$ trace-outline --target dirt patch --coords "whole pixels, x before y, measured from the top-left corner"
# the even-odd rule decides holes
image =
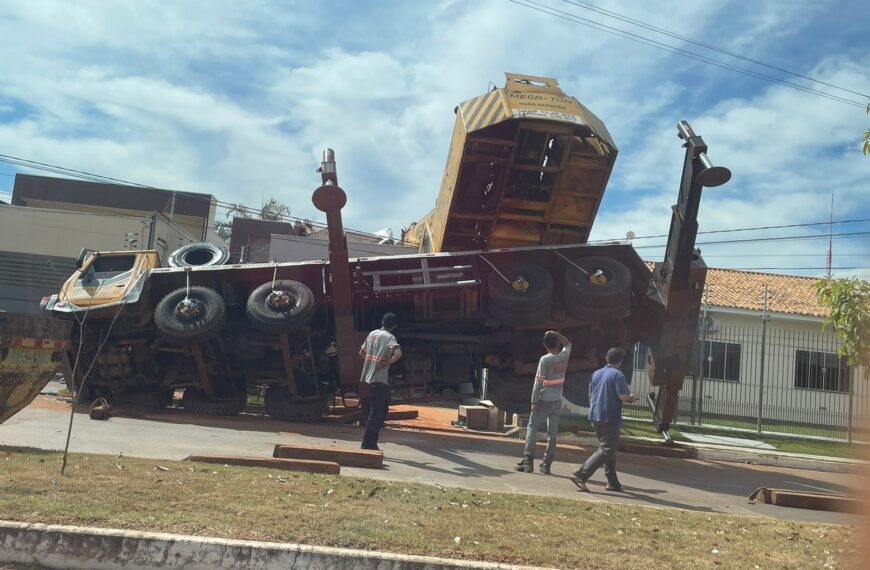
[[[27,407],[35,409],[69,410],[71,404],[67,401],[54,396],[44,395],[40,395]]]

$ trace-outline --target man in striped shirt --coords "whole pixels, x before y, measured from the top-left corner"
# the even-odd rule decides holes
[[[550,467],[554,457],[558,433],[558,425],[562,402],[564,381],[571,350],[571,342],[558,331],[547,331],[542,340],[547,353],[540,358],[531,398],[531,413],[528,424],[526,441],[523,459],[517,465],[516,470],[528,473],[532,473],[535,453],[537,432],[546,424],[548,437],[547,447],[539,470],[545,474],[550,474]]]
[[[389,367],[401,358],[402,354],[400,346],[392,332],[397,326],[397,316],[393,313],[386,313],[382,319],[382,328],[370,332],[358,353],[364,360],[361,376],[361,380],[370,386],[370,395],[369,412],[361,448],[369,450],[378,450],[378,438],[389,410],[390,389],[389,378]]]

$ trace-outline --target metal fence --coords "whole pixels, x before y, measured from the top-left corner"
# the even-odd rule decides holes
[[[870,440],[870,395],[861,368],[847,366],[845,359],[837,356],[838,342],[832,332],[823,332],[819,323],[808,323],[770,326],[759,315],[757,324],[721,324],[707,319],[694,349],[692,369],[684,384],[678,406],[678,423],[698,425],[734,430],[749,430],[759,433],[794,435],[842,440]],[[633,393],[642,395],[652,391],[646,372],[642,368],[646,347],[639,345],[635,347],[635,363],[631,381]],[[637,404],[625,407],[625,416],[640,419],[652,419],[649,409]]]

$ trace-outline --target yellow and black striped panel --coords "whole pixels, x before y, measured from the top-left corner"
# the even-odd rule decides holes
[[[501,90],[494,90],[485,95],[468,100],[460,105],[460,112],[467,132],[476,131],[491,125],[504,119],[504,106],[502,102]]]

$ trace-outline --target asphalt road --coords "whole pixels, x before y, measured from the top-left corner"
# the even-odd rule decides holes
[[[378,470],[343,468],[342,475],[418,482],[492,491],[502,491],[596,501],[609,501],[701,511],[775,517],[785,519],[854,524],[862,520],[854,515],[747,504],[746,497],[759,486],[805,491],[846,492],[863,489],[863,476],[721,462],[667,458],[621,453],[617,465],[626,493],[618,494],[605,492],[602,470],[589,483],[591,494],[579,493],[567,477],[593,450],[576,446],[559,446],[552,476],[518,473],[512,469],[522,452],[521,442],[498,437],[482,437],[393,429],[383,432],[381,447],[385,454],[385,468]],[[76,413],[71,448],[73,452],[102,453],[160,459],[182,459],[193,454],[221,454],[270,456],[275,443],[298,443],[357,447],[362,435],[359,427],[319,424],[297,424],[277,422],[260,416],[244,415],[233,418],[196,417],[173,409],[135,413],[136,417],[113,417],[107,421],[91,421],[85,413]],[[41,399],[0,426],[0,445],[63,449],[69,415],[67,406]]]

